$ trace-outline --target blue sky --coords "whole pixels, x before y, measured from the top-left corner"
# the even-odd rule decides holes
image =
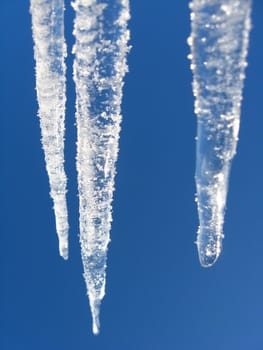
[[[198,222],[194,193],[195,145],[196,119],[194,115],[189,62],[186,57],[189,52],[186,42],[190,29],[187,1],[131,1],[132,18],[130,24],[132,50],[128,58],[130,71],[126,78],[123,105],[123,118],[114,204],[113,222],[108,260],[106,295],[101,307],[101,335],[94,337],[91,331],[91,317],[83,278],[78,237],[78,204],[75,159],[76,130],[74,116],[74,88],[72,80],[72,55],[68,56],[68,89],[66,145],[66,169],[68,176],[68,199],[70,227],[70,261],[64,262],[59,256],[55,225],[41,145],[35,88],[34,68],[29,1],[3,1],[0,6],[1,78],[0,89],[1,113],[0,146],[1,179],[0,184],[0,245],[1,249],[0,260],[0,348],[4,350],[70,350],[74,349],[111,350],[206,350],[213,346],[213,350],[263,350],[263,203],[263,171],[262,68],[263,2],[255,0],[253,6],[253,21],[241,119],[240,140],[232,168],[225,224],[225,236],[223,253],[216,265],[209,269],[200,268],[194,243]],[[73,11],[66,0],[66,35],[70,51],[73,39],[71,34]]]

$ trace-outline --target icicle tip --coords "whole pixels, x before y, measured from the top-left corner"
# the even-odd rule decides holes
[[[209,268],[209,267],[213,266],[218,259],[219,257],[219,255],[205,252],[201,250],[201,251],[199,250],[198,252],[200,265],[205,268]]]
[[[99,330],[97,323],[96,325],[95,321],[93,321],[93,326],[92,327],[93,333],[94,335],[98,335],[100,332],[100,328]]]
[[[68,242],[66,241],[60,241],[59,244],[59,253],[61,257],[65,260],[68,260],[68,254],[69,256],[68,249]]]
[[[209,267],[213,266],[218,259],[221,253],[222,249],[222,236],[218,236],[215,241],[213,239],[209,241],[197,241],[198,252],[200,265],[205,268],[209,268]]]
[[[97,300],[93,300],[90,304],[92,316],[92,330],[94,335],[98,335],[100,332],[100,322],[99,318],[100,308],[101,300],[99,299]]]

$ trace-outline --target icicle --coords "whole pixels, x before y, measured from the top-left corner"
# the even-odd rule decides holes
[[[66,56],[66,45],[64,39],[64,0],[31,0],[30,10],[32,15],[32,25],[34,44],[34,53],[36,64],[36,86],[39,109],[39,113],[42,137],[42,141],[51,191],[51,196],[54,202],[54,208],[56,220],[56,228],[59,240],[59,248],[60,254],[64,259],[68,259],[68,218],[66,202],[66,176],[64,170],[64,129],[65,107],[66,98],[65,93],[65,66],[64,59]]]
[[[122,96],[123,78],[127,70],[126,57],[128,49],[127,42],[129,38],[129,33],[127,29],[127,22],[129,18],[129,5],[128,0],[114,0],[110,1],[102,0],[76,0],[72,5],[76,13],[74,31],[76,41],[73,51],[75,55],[74,68],[74,79],[76,87],[76,116],[78,133],[77,150],[77,162],[80,210],[80,236],[81,250],[84,269],[84,277],[86,282],[93,320],[93,331],[96,335],[99,331],[99,310],[101,301],[105,293],[105,276],[107,249],[110,237],[112,201],[114,188],[115,165],[117,158],[121,116],[120,108]]]
[[[198,210],[200,223],[197,239],[198,252],[201,265],[205,267],[213,265],[220,255],[222,247],[224,215],[225,209],[231,160],[235,154],[238,137],[241,101],[250,26],[251,0],[195,0],[189,5],[192,11],[191,18],[192,31],[189,41],[192,62],[191,67],[194,76],[193,89],[195,100],[195,112],[198,118],[196,178]]]

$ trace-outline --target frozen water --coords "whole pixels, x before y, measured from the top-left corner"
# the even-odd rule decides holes
[[[77,161],[79,196],[80,214],[80,241],[84,272],[93,320],[93,332],[97,334],[99,330],[99,308],[105,293],[106,263],[112,217],[112,203],[114,187],[115,165],[117,158],[121,116],[121,106],[123,82],[124,76],[127,70],[126,57],[128,49],[127,43],[129,38],[129,32],[127,28],[127,22],[129,18],[129,4],[128,0],[101,1],[97,0],[77,0],[72,4],[75,11],[74,35],[76,40],[73,50],[75,55],[74,68],[74,79],[76,87],[77,152]]]
[[[205,267],[213,265],[220,255],[222,248],[224,217],[231,161],[235,154],[238,138],[243,82],[245,75],[246,60],[250,27],[251,0],[194,0],[190,3],[191,13],[191,35],[188,40],[191,50],[190,58],[194,78],[193,83],[193,91],[195,98],[195,110],[198,125],[196,151],[196,181],[198,210],[200,225],[198,230],[197,241],[200,263]]]
[[[30,9],[32,17],[32,27],[34,43],[34,53],[36,64],[36,88],[39,107],[39,114],[42,138],[42,142],[51,191],[50,193],[54,203],[54,207],[56,223],[56,228],[59,240],[59,247],[60,255],[67,260],[68,256],[68,217],[66,199],[66,183],[67,181],[64,169],[64,126],[66,94],[65,95],[66,85],[65,72],[66,70],[64,60],[66,56],[66,46],[64,38],[64,0],[31,0],[30,5]]]

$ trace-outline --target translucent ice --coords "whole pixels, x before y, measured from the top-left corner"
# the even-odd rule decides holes
[[[222,248],[224,217],[230,169],[232,159],[235,154],[238,138],[241,102],[250,27],[251,0],[193,0],[190,5],[191,11],[191,35],[188,40],[191,50],[190,59],[192,60],[191,67],[194,76],[193,85],[193,90],[195,98],[195,112],[197,116],[198,128],[197,132],[196,169],[196,181],[198,210],[200,225],[197,237],[197,244],[201,266],[211,266],[219,258]]]
[[[105,275],[108,244],[110,240],[110,232],[112,217],[112,203],[114,187],[115,165],[117,158],[121,116],[121,106],[123,82],[124,76],[127,70],[126,59],[128,48],[129,31],[127,29],[127,22],[129,18],[129,0],[76,0],[73,4],[75,15],[74,33],[76,41],[73,50],[75,55],[74,68],[74,79],[76,87],[76,115],[78,136],[77,143],[77,163],[80,209],[80,235],[81,251],[84,269],[84,273],[93,319],[93,333],[99,333],[99,308],[105,293]]]
[[[30,0],[30,10],[32,17],[32,27],[34,43],[34,53],[36,64],[36,86],[39,109],[39,114],[42,138],[42,143],[44,151],[47,171],[48,173],[56,220],[56,228],[59,240],[59,245],[60,255],[67,260],[68,256],[68,218],[66,200],[66,184],[67,180],[64,170],[64,126],[66,94],[65,96],[66,85],[64,60],[66,55],[66,46],[64,38],[64,0]]]

